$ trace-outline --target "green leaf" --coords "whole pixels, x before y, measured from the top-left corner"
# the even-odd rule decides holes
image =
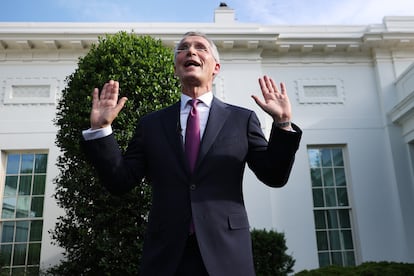
[[[121,32],[112,35],[100,37],[98,43],[92,46],[89,52],[78,61],[78,67],[66,80],[66,86],[62,92],[54,122],[58,129],[55,142],[61,151],[57,164],[60,173],[55,180],[56,190],[54,195],[59,205],[66,212],[58,220],[51,234],[54,243],[65,249],[65,261],[48,271],[55,275],[137,275],[139,270],[139,260],[142,250],[142,245],[151,199],[151,189],[147,182],[142,182],[130,193],[121,197],[111,196],[101,185],[94,171],[88,163],[79,146],[82,130],[89,128],[89,116],[91,105],[91,93],[95,87],[101,88],[110,78],[120,82],[121,96],[126,96],[129,100],[113,124],[115,135],[121,148],[125,150],[134,132],[135,126],[139,119],[147,113],[170,105],[178,100],[180,95],[179,82],[174,76],[172,50],[163,46],[162,42],[149,36],[139,36],[133,33]]]

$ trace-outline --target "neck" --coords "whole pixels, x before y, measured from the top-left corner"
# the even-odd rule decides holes
[[[196,86],[196,87],[193,86],[189,87],[183,86],[182,89],[182,93],[192,98],[197,98],[211,91],[211,86],[201,87]]]

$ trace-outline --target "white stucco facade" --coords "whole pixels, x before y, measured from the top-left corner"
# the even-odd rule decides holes
[[[162,40],[168,47],[173,47],[186,31],[195,30],[203,31],[217,43],[221,57],[222,69],[216,80],[215,93],[224,101],[256,110],[266,134],[270,131],[271,119],[256,106],[250,95],[259,92],[258,77],[266,74],[286,83],[293,110],[293,121],[303,129],[303,137],[289,183],[281,189],[271,189],[261,184],[247,170],[245,181],[245,199],[252,228],[274,229],[285,233],[289,253],[296,259],[295,271],[319,267],[313,210],[312,185],[307,151],[309,147],[339,146],[343,148],[355,251],[357,263],[369,261],[383,261],[414,262],[414,175],[414,17],[386,17],[379,24],[355,26],[292,26],[245,24],[234,20],[234,11],[225,7],[216,9],[213,23],[0,23],[0,184],[4,186],[5,156],[12,151],[39,150],[48,152],[47,181],[45,196],[41,264],[44,268],[60,261],[62,250],[51,244],[49,230],[53,228],[57,217],[63,212],[57,206],[53,197],[54,189],[53,179],[59,174],[55,164],[60,151],[55,145],[56,128],[53,123],[60,92],[65,87],[65,78],[75,70],[78,60],[101,35],[115,33],[122,30],[151,35]],[[24,87],[18,94],[15,87]]]

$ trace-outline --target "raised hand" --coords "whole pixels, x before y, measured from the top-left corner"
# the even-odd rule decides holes
[[[252,95],[252,97],[259,106],[267,113],[273,118],[276,123],[289,122],[291,121],[291,106],[289,98],[287,94],[285,84],[283,83],[280,84],[280,92],[277,86],[273,79],[267,76],[262,77],[264,78],[259,78],[259,83],[263,96],[263,100],[256,95]],[[290,129],[290,124],[285,126]]]
[[[93,92],[92,108],[90,116],[91,129],[97,129],[109,126],[117,116],[121,110],[124,106],[127,99],[126,97],[122,97],[118,102],[119,88],[119,82],[111,80],[103,86],[101,93],[99,93],[99,89],[95,88]]]

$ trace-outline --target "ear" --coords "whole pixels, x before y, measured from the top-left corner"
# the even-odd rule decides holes
[[[220,71],[221,66],[220,65],[219,63],[216,63],[213,73],[213,76],[216,76]]]

